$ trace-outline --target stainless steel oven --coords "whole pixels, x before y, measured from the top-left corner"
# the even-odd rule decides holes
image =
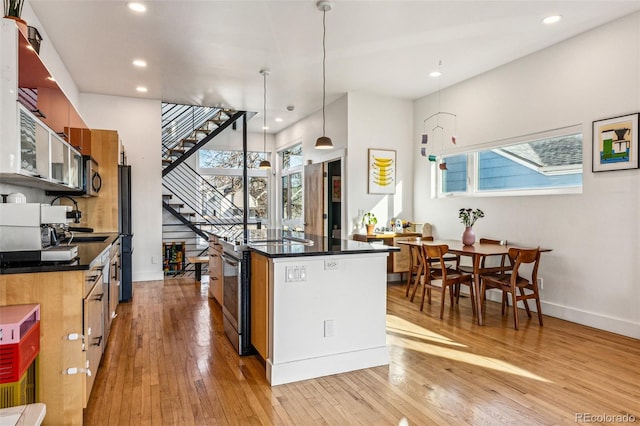
[[[225,333],[240,355],[246,355],[254,353],[250,340],[250,319],[249,294],[250,296],[248,267],[249,251],[240,251],[236,252],[225,250],[222,255],[223,265],[223,277],[222,281],[223,289],[223,323]]]

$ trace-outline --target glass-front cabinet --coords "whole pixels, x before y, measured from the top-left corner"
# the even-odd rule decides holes
[[[51,179],[57,183],[68,185],[69,181],[69,166],[70,162],[69,159],[70,147],[61,138],[54,134],[51,134],[50,141],[51,165]]]
[[[17,173],[14,181],[24,183],[25,177],[29,177],[36,187],[44,187],[48,189],[57,189],[64,190],[59,185],[69,188],[82,189],[82,168],[83,164],[82,155],[68,143],[50,129],[22,105],[19,104],[19,149],[9,150],[6,151],[17,158],[9,164],[15,164],[16,167],[6,168],[0,171],[4,177],[12,177],[8,173]]]
[[[69,180],[68,184],[73,187],[78,189],[82,188],[82,170],[83,165],[82,156],[79,152],[72,148],[70,150],[71,158],[71,162],[69,170]]]
[[[0,178],[3,182],[55,191],[62,191],[82,189],[82,179],[83,163],[81,153],[59,134],[67,128],[89,130],[51,76],[37,54],[28,48],[29,44],[23,34],[19,32],[14,20],[0,19],[0,64],[2,64],[0,83]]]
[[[49,130],[31,114],[21,107],[20,110],[20,170],[25,174],[46,179],[50,178],[49,169]]]

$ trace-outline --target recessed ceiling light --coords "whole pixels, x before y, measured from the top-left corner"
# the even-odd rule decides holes
[[[129,9],[136,12],[140,12],[141,13],[146,11],[147,10],[146,5],[142,4],[144,3],[134,2],[129,2],[128,5]]]
[[[428,75],[431,77],[439,77],[441,76],[441,72],[439,71],[433,71]]]
[[[135,59],[137,60],[133,60],[133,62],[132,62],[134,66],[142,68],[147,66],[147,62],[145,60],[139,59]]]
[[[560,15],[552,15],[543,19],[543,23],[546,24],[553,24],[559,22],[562,18],[562,16]]]
[[[136,86],[136,91],[141,93],[145,93],[148,92],[148,88],[143,86],[138,86],[137,88]]]
[[[283,118],[279,117],[275,117],[274,120],[276,122],[283,122]]]

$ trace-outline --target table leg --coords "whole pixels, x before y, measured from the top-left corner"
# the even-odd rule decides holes
[[[473,256],[474,286],[475,297],[477,320],[479,325],[483,325],[482,304],[481,290],[480,279],[480,260],[481,256],[475,255]]]
[[[197,281],[201,281],[201,274],[202,272],[201,263],[195,263],[195,277]]]

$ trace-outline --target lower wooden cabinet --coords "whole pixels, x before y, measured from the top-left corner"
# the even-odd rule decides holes
[[[270,289],[269,287],[271,270],[269,258],[258,254],[252,251],[251,256],[251,342],[256,350],[265,361],[268,357],[269,353],[269,313]]]
[[[409,246],[395,244],[399,241],[406,240],[410,238],[414,238],[423,235],[420,233],[409,233],[405,232],[400,234],[375,234],[371,235],[361,234],[353,234],[353,241],[370,242],[381,241],[383,244],[401,247],[399,252],[390,253],[387,259],[387,273],[399,273],[408,272],[409,268]]]
[[[83,410],[86,399],[87,385],[85,372],[87,365],[88,353],[84,349],[89,343],[83,340],[83,301],[87,295],[85,291],[85,271],[70,271],[23,274],[8,274],[0,275],[0,305],[24,304],[39,303],[41,310],[41,335],[39,361],[37,373],[37,401],[47,404],[47,412],[43,425],[81,425],[83,421]],[[91,368],[93,378],[97,372],[97,365]]]

